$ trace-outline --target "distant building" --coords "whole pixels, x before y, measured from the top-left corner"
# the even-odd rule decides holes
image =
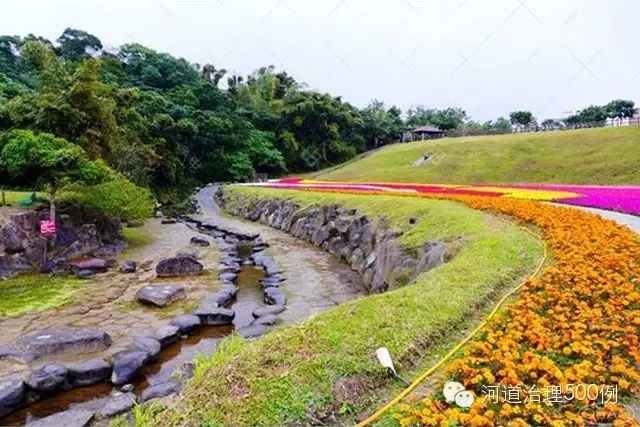
[[[411,131],[412,140],[414,141],[427,139],[440,138],[444,136],[444,131],[437,127],[432,125],[425,125]]]

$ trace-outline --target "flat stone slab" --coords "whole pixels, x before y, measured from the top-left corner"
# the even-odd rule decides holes
[[[71,409],[66,411],[58,413],[26,423],[26,427],[50,427],[54,426],[73,427],[85,427],[93,419],[94,415],[93,411],[75,409]]]
[[[144,402],[152,399],[164,397],[176,392],[180,390],[180,385],[172,380],[167,382],[152,386],[146,389],[142,394],[140,398],[141,401]]]
[[[255,338],[262,336],[266,331],[266,326],[259,324],[253,324],[246,326],[239,329],[237,331],[239,335],[246,339]]]
[[[109,398],[103,407],[99,410],[97,414],[99,418],[110,418],[128,411],[135,405],[137,398],[135,394],[131,393],[114,392]]]
[[[111,337],[105,332],[94,329],[89,329],[65,327],[57,329],[46,329],[25,335],[17,338],[12,342],[4,346],[0,346],[0,359],[11,358],[23,361],[29,362],[45,356],[64,354],[76,354],[91,353],[104,350],[110,346],[112,342]]]
[[[109,266],[109,262],[107,260],[96,258],[92,258],[94,259],[89,259],[76,262],[70,264],[72,268],[79,270],[88,270],[94,272],[104,272],[108,270]]]
[[[194,257],[186,255],[182,255],[171,258],[168,258],[160,261],[156,267],[156,272],[158,277],[174,277],[196,275],[200,274],[203,270],[203,265]]]
[[[181,286],[169,285],[146,285],[138,290],[136,294],[136,299],[142,303],[154,305],[160,307],[165,307],[178,300],[186,298],[185,288]]]

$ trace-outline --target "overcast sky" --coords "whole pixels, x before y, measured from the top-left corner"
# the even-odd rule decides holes
[[[284,69],[311,88],[332,93],[358,106],[365,106],[372,97],[405,108],[418,104],[439,108],[458,105],[476,120],[489,120],[517,109],[529,109],[540,119],[565,116],[565,112],[617,98],[640,100],[640,0],[375,0],[138,0],[119,1],[4,0],[0,6],[0,33],[25,36],[29,32],[55,40],[66,27],[83,29],[99,37],[106,47],[135,42],[200,63],[208,63],[243,74],[268,64]]]

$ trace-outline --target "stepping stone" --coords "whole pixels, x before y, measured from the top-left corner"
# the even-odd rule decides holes
[[[159,277],[172,277],[196,275],[200,274],[203,270],[203,265],[196,259],[194,257],[182,255],[160,261],[156,267],[156,272]]]
[[[163,348],[178,341],[181,335],[178,327],[176,326],[167,325],[161,327],[154,332],[154,338],[158,340],[162,348]]]
[[[197,315],[200,319],[203,325],[207,325],[211,326],[231,324],[235,316],[235,312],[232,310],[220,307],[212,307],[202,306],[193,313],[193,314]]]
[[[145,351],[148,355],[149,362],[150,361],[156,360],[160,353],[162,348],[160,341],[154,338],[148,337],[138,337],[134,339],[133,346],[134,349]]]
[[[206,247],[210,246],[210,241],[205,238],[197,236],[195,236],[190,239],[190,241],[191,243],[198,246]]]
[[[29,362],[45,356],[49,356],[63,354],[76,354],[91,353],[105,350],[111,345],[112,341],[111,337],[105,332],[93,329],[88,329],[66,327],[57,329],[46,329],[38,331],[19,337],[11,343],[0,347],[0,360],[4,358],[11,358]]]
[[[94,417],[94,412],[92,411],[76,409],[69,409],[69,410],[51,415],[43,418],[27,422],[25,427],[50,427],[54,426],[77,427],[86,427]]]
[[[272,314],[267,315],[256,318],[256,320],[251,324],[264,325],[272,325],[276,324],[278,321],[278,317]]]
[[[270,315],[276,315],[281,313],[285,311],[285,305],[274,305],[272,306],[268,306],[260,307],[256,309],[252,312],[253,318],[257,318]]]
[[[160,307],[165,307],[178,300],[186,298],[185,288],[181,286],[169,285],[148,285],[139,289],[136,294],[136,299],[142,303],[151,304]]]
[[[187,314],[178,316],[171,320],[170,325],[178,327],[180,335],[188,335],[200,326],[201,324],[200,318],[198,316],[191,314]]]
[[[97,258],[92,259],[84,260],[72,263],[70,265],[73,269],[78,270],[89,270],[93,272],[106,272],[109,267],[109,261]]]
[[[136,262],[132,261],[125,261],[120,268],[119,271],[125,273],[132,273],[136,272],[137,267]]]
[[[143,365],[149,361],[149,354],[145,351],[137,349],[132,350],[128,350],[117,353],[114,355],[113,364],[113,370],[111,378],[111,382],[115,385],[123,385],[129,382],[135,376],[137,372]]]
[[[237,274],[233,273],[223,273],[219,275],[219,280],[222,282],[227,282],[232,283],[236,280],[237,276]]]
[[[25,382],[29,388],[39,392],[48,393],[52,393],[64,388],[69,389],[68,378],[68,370],[65,366],[54,364],[47,364],[31,372],[25,381]]]
[[[0,417],[1,417],[11,412],[15,409],[22,403],[25,392],[26,386],[22,380],[12,379],[0,383]]]
[[[176,224],[177,222],[177,220],[173,219],[169,218],[171,219],[163,219],[161,220],[161,224],[166,224],[164,225],[172,224]]]
[[[103,407],[96,414],[98,418],[110,418],[128,411],[135,405],[137,399],[135,393],[128,393],[114,392],[109,398]]]
[[[253,324],[246,326],[239,329],[237,331],[243,338],[247,339],[251,338],[255,338],[263,335],[266,331],[266,326],[259,324]]]
[[[280,288],[276,288],[270,287],[272,288],[264,288],[264,303],[272,305],[284,305],[286,302],[286,298],[284,294]]]
[[[153,399],[167,396],[180,390],[180,385],[172,380],[167,382],[152,386],[143,391],[140,398],[140,401],[143,402]]]
[[[107,380],[111,374],[112,368],[104,359],[93,359],[86,361],[77,363],[69,367],[69,381],[73,387],[82,387],[100,383]]]
[[[94,276],[94,271],[90,270],[77,270],[75,274],[76,277],[82,279],[88,279]]]

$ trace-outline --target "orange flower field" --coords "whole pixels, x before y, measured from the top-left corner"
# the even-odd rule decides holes
[[[434,194],[432,197],[461,201],[473,208],[486,210],[518,218],[521,222],[538,226],[555,260],[539,277],[526,283],[518,298],[492,319],[466,347],[462,356],[447,365],[443,381],[459,381],[477,397],[470,408],[461,408],[453,402],[447,403],[441,391],[423,399],[400,405],[392,416],[403,426],[422,424],[434,426],[526,426],[530,425],[581,426],[608,423],[617,426],[639,425],[620,401],[637,393],[640,380],[640,242],[637,235],[616,223],[582,211],[520,199]],[[511,391],[509,396],[499,394],[495,400],[487,399],[486,389],[492,386]],[[545,390],[561,391],[561,396],[553,400],[544,395]],[[543,392],[542,398],[533,394],[534,390]],[[354,193],[354,189],[334,191]]]

